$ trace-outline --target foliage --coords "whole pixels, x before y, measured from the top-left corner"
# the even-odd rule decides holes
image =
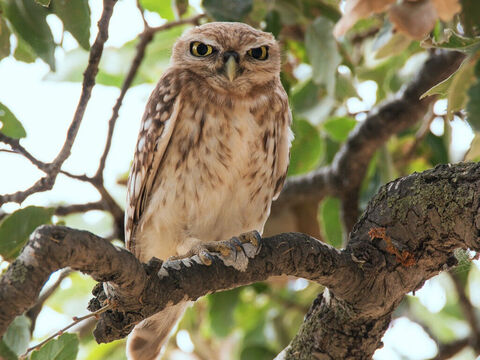
[[[292,147],[289,175],[300,175],[333,163],[335,156],[360,122],[381,102],[390,99],[408,83],[429,52],[438,50],[461,51],[466,56],[461,67],[446,80],[425,91],[423,97],[438,95],[446,110],[434,108],[432,114],[417,125],[392,137],[371,160],[361,188],[361,207],[367,202],[380,186],[395,177],[458,159],[453,153],[451,120],[470,126],[475,136],[480,129],[480,9],[478,0],[446,1],[425,1],[430,7],[417,8],[421,2],[348,0],[342,15],[338,0],[249,0],[204,0],[201,8],[207,15],[206,21],[243,21],[274,34],[284,49],[281,79],[289,95],[295,136]],[[207,296],[188,309],[178,329],[187,330],[197,358],[211,358],[211,354],[230,353],[233,359],[271,359],[284,348],[296,333],[309,306],[321,288],[295,279],[279,278],[267,282]],[[91,43],[90,30],[94,3],[83,0],[0,0],[0,60],[10,58],[27,63],[43,61],[51,68],[45,80],[81,83]],[[120,359],[124,357],[124,340],[96,347],[90,330],[79,335],[64,334],[31,354],[31,359],[76,359],[102,359]],[[4,264],[13,261],[35,227],[51,222],[56,204],[51,207],[27,206],[9,214],[0,221],[0,253]],[[435,314],[416,297],[408,296],[397,316],[406,315],[428,327],[441,342],[452,342],[461,338],[456,330],[459,325],[469,328],[453,290],[442,308]],[[171,45],[189,25],[181,25],[154,34],[132,85],[153,85],[168,65]],[[106,46],[96,81],[104,86],[121,87],[140,40],[136,37],[120,46]],[[93,281],[72,273],[46,302],[46,311],[76,316],[89,296]],[[341,248],[344,236],[339,199],[328,197],[319,205],[317,219],[323,240]],[[16,319],[0,342],[0,358],[15,359],[25,351],[30,339],[30,321],[23,316]],[[154,18],[159,17],[171,21],[189,17],[199,11],[184,0],[168,1],[140,0],[139,4]],[[0,135],[16,140],[28,136],[20,120],[0,101]],[[69,32],[77,42],[78,47],[66,49],[49,24],[48,17],[57,17],[63,26],[62,32]],[[459,269],[466,288],[478,288],[480,277],[477,264]],[[173,336],[167,350],[167,359],[188,348],[180,337]],[[69,226],[88,227],[81,215],[60,218]],[[477,135],[469,156],[477,160],[480,152]],[[448,289],[451,283],[443,277],[440,281],[441,289]],[[108,220],[102,220],[100,228],[112,228]],[[444,131],[430,131],[442,123]],[[33,344],[39,340],[34,331]]]
[[[50,223],[50,219],[53,214],[53,209],[33,206],[29,206],[18,210],[4,218],[0,223],[0,255],[6,260],[12,260],[17,256],[21,249],[26,243],[30,234],[40,225]]]

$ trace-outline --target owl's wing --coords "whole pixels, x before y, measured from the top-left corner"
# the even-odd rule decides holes
[[[273,200],[277,199],[283,187],[287,174],[289,162],[289,155],[291,143],[293,139],[293,134],[290,128],[292,121],[292,115],[288,103],[288,98],[280,84],[281,92],[280,97],[281,109],[278,114],[275,114],[276,119],[275,124],[275,134],[276,150],[275,157],[276,159],[274,172],[276,181],[274,191]]]
[[[178,116],[178,96],[179,88],[172,70],[164,74],[150,97],[143,117],[132,167],[128,181],[125,217],[125,231],[126,247],[135,254],[135,232],[152,191],[153,184],[171,137]]]

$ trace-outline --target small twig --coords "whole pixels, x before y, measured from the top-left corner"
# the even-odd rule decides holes
[[[431,107],[429,111],[426,115],[425,119],[426,119],[416,133],[414,142],[409,146],[401,160],[401,165],[403,166],[410,162],[414,155],[416,150],[420,144],[428,134],[430,130],[430,126],[436,116],[433,112]]]
[[[73,174],[69,172],[64,170],[60,170],[60,173],[73,179],[74,179],[85,182],[92,182],[92,178],[88,177],[86,174],[82,175]]]
[[[75,213],[83,213],[92,210],[107,210],[107,204],[102,200],[98,201],[81,204],[74,204],[62,206],[58,206],[55,210],[55,215],[64,216]]]
[[[459,298],[459,303],[466,320],[469,324],[472,332],[472,336],[471,336],[473,340],[471,345],[473,346],[477,353],[480,352],[480,327],[476,317],[475,310],[472,304],[465,291],[464,285],[458,275],[450,270],[449,274],[452,279]]]
[[[154,27],[149,27],[147,31],[148,31],[154,34],[155,33],[161,31],[167,30],[174,27],[186,24],[190,24],[197,25],[199,24],[199,20],[205,17],[207,15],[203,14],[198,14],[198,15],[188,18],[175,21],[169,22],[160,26]]]
[[[14,139],[7,136],[1,133],[0,134],[0,141],[10,146],[11,151],[2,148],[2,151],[15,153],[16,154],[21,154],[39,169],[45,172],[49,171],[49,164],[43,162],[37,159],[32,155],[20,144],[18,139]]]
[[[146,28],[144,32],[140,36],[140,41],[137,46],[136,54],[131,64],[127,75],[123,82],[120,94],[113,108],[112,114],[108,124],[108,129],[107,138],[104,150],[100,160],[98,168],[93,178],[100,179],[103,183],[103,173],[107,157],[110,150],[114,130],[119,114],[119,110],[127,91],[130,87],[135,77],[145,55],[146,48],[153,38],[153,33]]]
[[[150,28],[149,27],[149,25],[144,15],[144,10],[141,4],[140,5],[140,0],[136,0],[136,5],[141,15],[141,17],[143,21],[144,25],[144,29]]]
[[[72,271],[70,268],[65,268],[67,269],[62,270],[57,280],[47,289],[38,297],[37,301],[33,307],[26,312],[27,317],[29,317],[31,321],[30,332],[33,333],[37,317],[41,310],[45,301],[52,295],[61,283]]]
[[[58,336],[62,335],[65,331],[84,320],[94,317],[98,317],[102,313],[113,308],[113,304],[108,304],[96,311],[81,317],[73,317],[73,322],[57,332],[38,344],[27,349],[25,353],[18,358],[22,359],[26,359],[27,355],[33,350],[39,350],[44,344]]]
[[[470,338],[465,338],[454,341],[450,343],[443,343],[437,344],[438,348],[438,354],[431,360],[445,360],[450,359],[461,351],[465,348],[470,345]]]
[[[50,190],[53,186],[64,162],[70,155],[71,151],[88,103],[94,86],[100,60],[103,52],[104,44],[108,37],[108,27],[116,0],[104,0],[104,5],[102,14],[98,24],[99,31],[94,43],[91,48],[88,65],[84,73],[82,88],[82,92],[73,118],[68,130],[65,142],[62,148],[52,163],[46,165],[45,169],[41,169],[47,173],[28,189],[9,194],[0,195],[0,205],[10,202],[22,203],[26,198],[35,193]],[[33,161],[33,157],[29,158],[26,151],[22,154]]]
[[[102,181],[103,179],[103,173],[107,157],[110,150],[114,129],[119,115],[119,111],[127,91],[130,87],[144,58],[146,49],[148,45],[152,40],[155,33],[185,24],[197,24],[200,19],[206,15],[200,14],[190,18],[169,22],[161,26],[155,27],[150,27],[143,16],[143,9],[137,0],[137,6],[141,11],[144,22],[145,29],[140,35],[140,42],[137,44],[135,56],[131,64],[126,77],[123,82],[120,93],[113,108],[112,114],[108,124],[108,132],[105,147],[96,172],[93,178]]]

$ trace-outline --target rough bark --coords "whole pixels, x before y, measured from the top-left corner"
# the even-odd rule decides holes
[[[372,200],[353,230],[345,252],[349,253],[353,261],[357,263],[360,281],[348,284],[341,293],[334,290],[324,292],[313,304],[302,327],[285,353],[285,359],[311,359],[313,353],[317,359],[370,359],[376,349],[381,346],[381,338],[389,323],[392,313],[407,292],[418,290],[427,279],[456,264],[455,249],[479,249],[480,213],[480,164],[459,164],[455,165],[443,165],[420,174],[414,174],[386,184]]]
[[[355,226],[346,249],[339,251],[306,235],[295,233],[286,233],[263,239],[259,248],[246,244],[246,255],[239,253],[236,260],[215,258],[211,266],[202,265],[196,257],[162,263],[157,259],[143,266],[128,251],[118,248],[90,233],[62,227],[45,226],[38,229],[20,255],[0,280],[0,335],[14,317],[33,305],[43,284],[54,270],[67,266],[88,273],[97,280],[110,282],[106,289],[109,301],[115,306],[115,310],[103,313],[95,331],[97,341],[106,342],[126,336],[135,323],[167,306],[188,299],[194,300],[203,295],[263,280],[273,275],[287,274],[308,279],[329,287],[313,304],[301,329],[283,355],[286,359],[369,359],[381,344],[381,339],[390,321],[391,315],[406,293],[420,288],[427,279],[456,264],[455,249],[480,249],[478,238],[480,227],[480,164],[469,163],[440,166],[432,170],[402,178],[385,185],[371,201],[364,214]],[[91,308],[98,308],[106,295],[97,288],[97,299],[91,303]]]

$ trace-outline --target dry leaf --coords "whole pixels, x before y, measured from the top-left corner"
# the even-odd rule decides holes
[[[395,29],[411,38],[419,40],[421,39],[432,30],[436,22],[438,16],[434,4],[429,0],[414,1],[416,2],[409,1],[391,6],[388,12],[390,20],[394,25]]]
[[[345,10],[345,12],[342,17],[337,23],[334,29],[333,33],[335,37],[339,37],[343,35],[360,19],[365,18],[375,13],[379,13],[387,9],[390,5],[390,4],[395,2],[395,0],[347,0]]]
[[[439,18],[443,21],[450,21],[456,13],[460,12],[461,10],[461,6],[458,0],[432,0],[433,4],[435,7]]]

